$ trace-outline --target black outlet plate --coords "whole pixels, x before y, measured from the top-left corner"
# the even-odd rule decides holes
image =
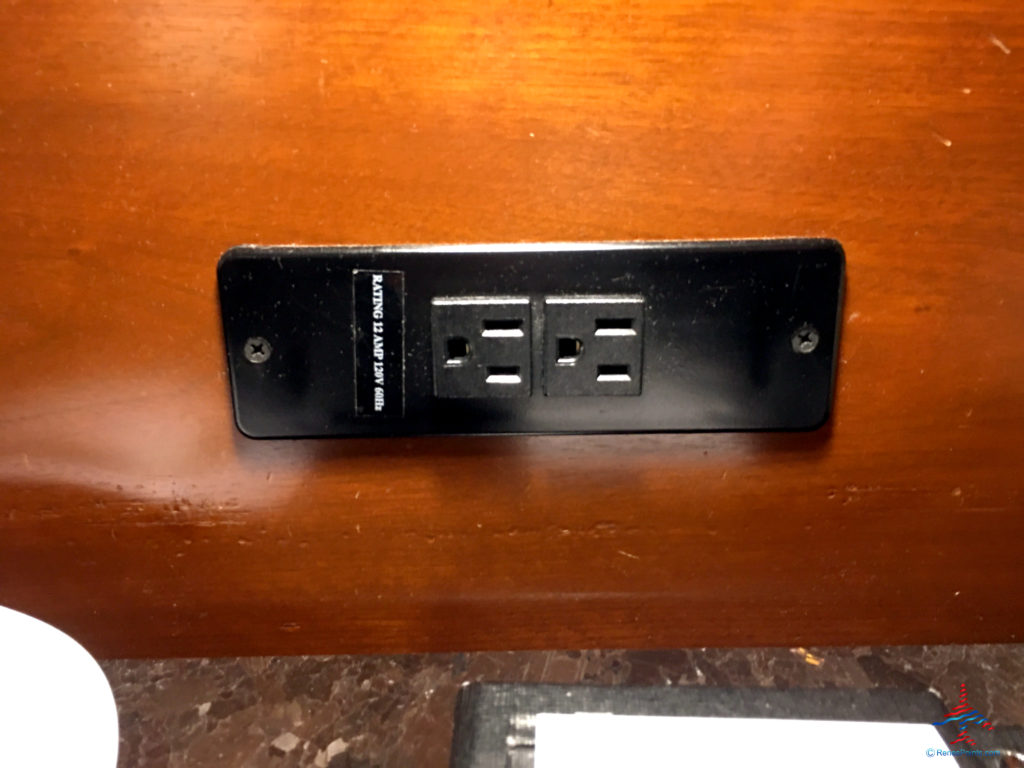
[[[239,246],[224,253],[218,265],[219,292],[236,422],[243,434],[259,438],[441,434],[800,430],[816,429],[827,421],[832,401],[845,259],[839,242],[826,239],[770,239],[733,241],[443,246]],[[438,397],[435,391],[432,301],[438,298],[528,297],[530,357],[528,397]],[[554,297],[642,297],[642,386],[639,393],[561,396],[545,392],[545,302]]]

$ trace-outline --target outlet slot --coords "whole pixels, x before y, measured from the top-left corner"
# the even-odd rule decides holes
[[[559,337],[557,340],[557,355],[556,364],[561,365],[574,365],[582,354],[583,350],[583,346],[582,342],[579,338],[571,337]]]
[[[596,378],[598,382],[627,382],[631,381],[628,365],[613,365],[606,364],[597,366],[597,376]]]
[[[595,335],[600,336],[636,336],[636,331],[633,326],[634,322],[633,318],[626,317],[622,318],[598,318],[595,322]]]
[[[482,336],[490,338],[520,338],[524,335],[522,319],[484,319],[483,326]]]
[[[490,385],[518,385],[522,383],[522,379],[519,372],[521,370],[516,366],[488,366],[485,382]]]
[[[460,366],[466,363],[470,354],[470,348],[468,340],[463,337],[454,337],[448,339],[446,345],[447,353],[446,366]]]

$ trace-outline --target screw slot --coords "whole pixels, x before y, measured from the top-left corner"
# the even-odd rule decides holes
[[[791,338],[791,343],[793,351],[799,354],[809,354],[816,349],[820,341],[820,336],[817,330],[811,324],[805,324],[794,332]]]
[[[251,337],[245,342],[244,349],[244,355],[247,361],[254,364],[262,364],[268,360],[272,352],[272,348],[268,341],[262,337]]]

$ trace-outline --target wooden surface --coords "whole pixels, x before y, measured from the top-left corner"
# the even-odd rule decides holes
[[[1024,484],[1024,20],[1017,2],[724,4],[547,2],[489,6],[478,3],[25,1],[0,6],[0,602],[54,622],[103,656],[558,647],[1013,641],[1023,639]],[[742,237],[825,234],[842,240],[848,256],[848,285],[835,420],[820,433],[292,442],[252,442],[237,434],[231,421],[213,271],[220,251],[240,242],[367,243]]]

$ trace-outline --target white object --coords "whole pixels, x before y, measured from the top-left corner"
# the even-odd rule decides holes
[[[634,716],[591,713],[563,714],[541,713],[536,716],[535,768],[567,768],[574,766],[605,768],[628,766],[639,768],[681,768],[711,766],[718,768],[822,768],[911,768],[918,766],[933,768],[957,768],[955,758],[945,753],[950,749],[933,726],[922,724],[753,718]]]
[[[113,693],[103,672],[91,655],[75,640],[50,625],[19,612],[0,606],[0,765],[21,768],[116,768],[118,748],[118,721]]]

